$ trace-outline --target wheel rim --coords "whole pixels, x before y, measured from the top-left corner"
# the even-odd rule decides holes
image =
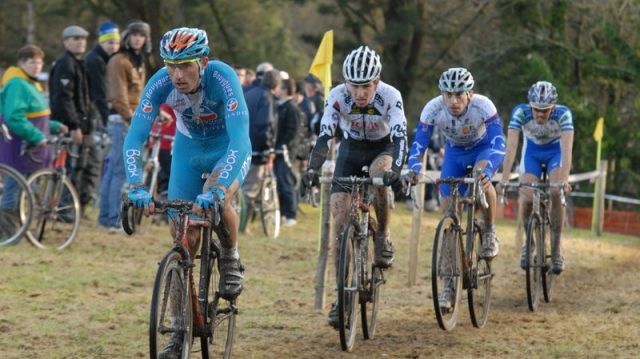
[[[493,276],[491,272],[490,264],[487,260],[480,258],[479,251],[482,245],[480,228],[475,224],[474,229],[473,249],[470,257],[473,261],[470,263],[471,277],[471,285],[468,289],[468,301],[472,323],[476,327],[480,328],[485,326],[487,320],[490,306],[491,282]]]
[[[357,316],[357,305],[359,302],[359,293],[357,289],[357,277],[358,275],[354,257],[354,228],[351,225],[344,233],[341,239],[339,269],[337,284],[338,290],[337,306],[339,323],[339,333],[341,346],[344,351],[351,351],[354,346],[358,314]]]
[[[540,241],[539,219],[533,216],[529,222],[529,227],[527,233],[527,240],[526,249],[527,255],[526,278],[527,300],[530,311],[536,311],[539,305],[542,288],[542,270],[543,262],[537,252],[537,248]]]
[[[461,266],[461,249],[459,245],[459,233],[456,229],[455,223],[452,217],[446,217],[441,220],[437,228],[432,251],[432,297],[437,321],[441,329],[446,330],[450,330],[454,328],[457,322],[458,306],[462,285]],[[454,298],[449,309],[440,308],[439,297],[449,283],[453,286]],[[447,254],[454,259],[444,259]]]

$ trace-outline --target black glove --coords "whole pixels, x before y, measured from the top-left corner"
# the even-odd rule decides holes
[[[386,171],[383,175],[383,182],[385,186],[390,186],[394,185],[400,181],[400,177],[396,172],[390,171]]]
[[[304,189],[308,189],[312,187],[316,187],[319,186],[319,177],[318,173],[314,170],[312,169],[308,169],[303,175],[301,179],[302,183]]]

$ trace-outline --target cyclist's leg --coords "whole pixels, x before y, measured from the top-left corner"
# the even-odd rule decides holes
[[[375,198],[374,205],[378,227],[377,232],[374,237],[375,239],[375,252],[374,261],[376,265],[381,268],[388,268],[392,264],[394,257],[394,249],[390,239],[390,232],[389,225],[391,218],[391,209],[388,203],[387,191],[390,189],[386,186],[375,186]],[[370,166],[369,172],[371,177],[382,177],[385,172],[391,169],[392,161],[392,156],[385,150],[373,160]]]
[[[494,187],[492,184],[485,188],[485,195],[488,205],[488,209],[481,208],[484,216],[484,224],[485,226],[483,234],[483,247],[481,252],[481,256],[487,259],[492,259],[499,253],[499,241],[496,234],[495,223],[497,200],[497,195]],[[474,169],[485,169],[489,164],[489,160],[492,150],[488,145],[485,147],[479,147],[476,151],[476,157],[474,163]]]
[[[561,244],[562,238],[562,232],[564,220],[565,208],[561,205],[560,192],[559,188],[552,188],[551,193],[551,209],[550,213],[552,249],[552,269],[554,273],[559,274],[564,270],[564,259],[562,255],[562,248]],[[560,165],[561,153],[559,150],[556,156],[548,163],[549,179],[551,183],[560,183],[563,181],[562,174],[562,168]]]
[[[538,183],[541,176],[541,165],[547,161],[543,153],[537,145],[525,138],[523,151],[521,159],[520,170],[520,183]],[[525,233],[528,225],[528,221],[532,211],[532,207],[533,189],[522,187],[519,191],[519,213]],[[526,246],[526,241],[522,244],[520,260],[520,266],[524,271],[527,265]]]

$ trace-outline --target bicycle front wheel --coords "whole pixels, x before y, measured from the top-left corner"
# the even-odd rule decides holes
[[[26,234],[32,244],[42,249],[51,248],[62,250],[71,244],[77,236],[80,222],[80,203],[78,194],[69,177],[64,176],[60,173],[52,169],[41,169],[32,174],[27,181],[34,195],[34,215],[33,220]]]
[[[544,220],[544,224],[541,239],[542,243],[540,255],[544,260],[544,267],[542,271],[542,281],[544,298],[545,302],[550,302],[552,298],[552,289],[554,280],[556,276],[551,270],[552,262],[552,242],[553,238],[551,234],[550,220],[548,216]]]
[[[363,286],[365,290],[360,295],[360,307],[363,333],[364,339],[373,339],[377,325],[377,315],[379,308],[379,301],[380,293],[382,289],[382,285],[385,281],[381,269],[371,264],[370,271],[363,271],[362,277],[364,284]],[[374,263],[373,253],[374,251],[374,235],[376,226],[374,220],[370,217],[370,226],[368,236],[369,240],[367,246],[368,247],[367,254],[368,259],[365,265]]]
[[[0,164],[0,247],[17,243],[27,230],[31,222],[33,215],[33,195],[26,181],[22,175],[14,169],[6,165]]]
[[[526,257],[527,259],[525,272],[526,274],[526,289],[528,306],[531,311],[536,311],[540,302],[542,290],[542,272],[544,265],[544,259],[538,253],[543,245],[542,240],[542,227],[541,218],[536,214],[531,216],[528,224],[526,242]]]
[[[280,210],[278,197],[276,179],[272,176],[267,174],[262,183],[260,207],[260,215],[263,231],[266,236],[274,239],[279,236],[280,228]]]
[[[459,306],[457,305],[461,294],[462,284],[462,250],[460,244],[460,233],[453,217],[448,216],[441,219],[437,227],[433,244],[432,257],[432,293],[435,315],[440,328],[444,330],[450,330],[455,327],[457,320]]]
[[[173,250],[165,255],[159,266],[154,284],[151,305],[149,334],[150,358],[157,359],[163,352],[168,357],[188,358],[190,354],[193,340],[193,319],[188,272],[184,263],[182,254],[177,251]]]
[[[468,304],[472,323],[476,328],[483,328],[487,321],[490,306],[491,286],[492,275],[491,271],[490,262],[480,256],[480,250],[482,247],[482,234],[481,229],[478,223],[474,223],[471,238],[468,239],[467,246],[469,266],[469,285],[467,288]]]
[[[206,324],[206,332],[201,337],[201,346],[203,359],[225,358],[223,359],[231,358],[234,340],[237,309],[235,305],[235,300],[230,302],[222,299],[216,294],[220,277],[218,265],[219,252],[220,244],[218,238],[212,238],[212,244],[208,254],[202,256],[201,270],[208,279],[203,283],[201,283],[201,292],[205,293],[206,301],[202,306]]]
[[[358,279],[358,270],[355,259],[357,255],[355,227],[350,223],[341,235],[337,283],[337,304],[339,328],[338,328],[342,350],[347,351],[351,351],[353,347],[355,340],[357,321],[357,303],[359,303]]]

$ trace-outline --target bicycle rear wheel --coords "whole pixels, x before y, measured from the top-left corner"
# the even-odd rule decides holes
[[[202,306],[206,322],[206,332],[201,337],[201,347],[203,359],[226,358],[231,358],[234,340],[237,309],[235,305],[235,301],[229,302],[220,298],[216,293],[220,277],[218,265],[219,252],[220,244],[218,238],[212,238],[211,247],[207,256],[203,255],[204,260],[201,261],[201,271],[205,271],[209,279],[199,285],[207,287],[200,289],[204,290],[206,301]]]
[[[446,330],[452,330],[456,325],[459,307],[458,304],[461,293],[462,285],[462,267],[461,258],[462,254],[460,246],[460,233],[453,217],[448,216],[441,219],[437,227],[433,245],[432,256],[432,292],[434,308],[437,321],[441,329]],[[452,299],[450,308],[440,307],[439,296],[443,294],[448,286],[448,291],[452,292]]]
[[[341,235],[337,283],[337,305],[339,324],[338,328],[342,350],[347,351],[351,351],[353,347],[355,340],[357,321],[357,303],[359,303],[358,279],[358,270],[355,258],[357,254],[357,247],[355,235],[355,227],[350,223]]]
[[[550,219],[546,216],[544,223],[541,239],[542,243],[540,256],[544,259],[544,267],[542,271],[542,281],[544,298],[545,302],[550,302],[552,298],[552,288],[556,275],[551,271],[552,261],[552,255],[551,257],[553,243],[551,234]]]
[[[526,254],[527,262],[525,271],[526,275],[526,287],[528,307],[532,311],[536,311],[540,302],[542,290],[542,271],[544,264],[544,259],[538,253],[543,245],[541,241],[542,237],[542,225],[540,217],[536,214],[531,216],[528,224],[526,242]]]
[[[279,236],[280,228],[280,211],[276,181],[272,175],[267,174],[262,183],[260,207],[260,215],[263,231],[266,236],[274,239]]]
[[[27,230],[31,222],[33,215],[33,195],[24,177],[14,169],[6,165],[0,164],[0,247],[17,243]]]
[[[193,319],[188,272],[183,261],[183,255],[175,249],[165,255],[159,266],[154,284],[151,305],[149,335],[150,357],[155,359],[173,343],[173,353],[182,358],[188,358],[191,350],[193,338]]]
[[[69,177],[64,176],[60,173],[52,169],[41,169],[32,174],[27,181],[34,195],[34,216],[26,235],[32,244],[42,249],[51,248],[62,250],[71,244],[77,236],[80,222],[80,203],[78,194]]]
[[[469,277],[470,281],[467,291],[468,304],[472,323],[476,328],[483,328],[487,321],[490,306],[491,286],[491,282],[493,275],[491,272],[490,262],[480,256],[480,250],[482,247],[482,234],[481,229],[478,223],[474,223],[471,238],[468,238],[467,247],[470,273]]]
[[[381,290],[385,281],[381,269],[373,265],[374,239],[374,235],[376,226],[374,221],[370,218],[370,226],[368,236],[369,238],[367,254],[368,259],[365,265],[371,264],[370,271],[364,271],[362,276],[363,282],[364,292],[360,294],[360,307],[363,335],[365,339],[373,339],[377,326],[377,315],[379,308],[379,299]]]

